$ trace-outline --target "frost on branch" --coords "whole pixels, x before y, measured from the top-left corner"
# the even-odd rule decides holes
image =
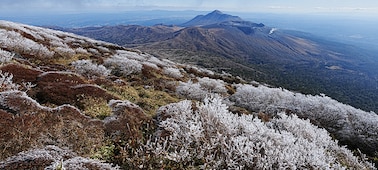
[[[89,78],[104,77],[108,76],[110,74],[110,70],[109,70],[105,67],[102,65],[98,65],[89,60],[80,60],[73,62],[72,65],[75,68],[76,72],[80,74]]]
[[[12,79],[13,77],[13,75],[6,72],[4,74],[0,69],[0,92],[4,91],[17,90],[19,89],[19,85],[13,83]]]
[[[154,153],[158,155],[164,155],[164,158],[188,166],[194,166],[200,164],[198,168],[211,169],[276,169],[280,168],[285,169],[340,169],[344,166],[357,169],[366,168],[374,168],[370,164],[359,160],[353,156],[351,152],[344,148],[338,146],[337,142],[332,140],[327,132],[313,125],[308,121],[300,119],[295,116],[287,116],[280,114],[282,117],[274,119],[272,123],[267,124],[256,118],[250,115],[243,115],[239,116],[229,112],[226,105],[222,104],[222,99],[217,97],[213,98],[205,98],[203,103],[197,103],[194,109],[192,102],[186,100],[181,102],[164,106],[159,109],[157,114],[160,128],[158,142],[153,145],[150,149]],[[164,134],[169,136],[163,138]]]

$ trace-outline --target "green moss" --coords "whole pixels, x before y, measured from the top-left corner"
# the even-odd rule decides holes
[[[107,144],[101,147],[94,153],[90,156],[90,158],[95,159],[101,160],[109,162],[112,162],[114,159],[115,153],[115,145],[114,145],[110,142],[107,143]]]
[[[172,96],[166,92],[152,89],[145,88],[141,86],[136,86],[136,87],[125,85],[118,86],[114,85],[115,86],[110,86],[102,87],[107,90],[113,95],[123,100],[128,100],[140,106],[146,113],[150,115],[154,115],[157,109],[162,106],[166,105],[170,103],[178,102],[179,100],[176,96]]]
[[[103,86],[104,90],[105,89],[111,94],[123,100],[129,100],[129,101],[134,103],[139,99],[139,95],[137,90],[134,87],[126,85],[115,85],[111,86]]]
[[[110,107],[109,107],[107,102],[106,100],[102,98],[87,97],[83,99],[83,107],[84,105],[83,113],[88,116],[90,116],[94,118],[103,119],[111,115],[112,112]]]
[[[156,110],[160,107],[166,105],[170,103],[174,103],[179,101],[179,99],[175,97],[174,97],[167,93],[162,91],[157,91],[153,89],[146,89],[142,87],[137,87],[136,90],[137,90],[139,95],[139,100],[135,103],[137,104],[143,109],[147,112],[147,114],[151,115],[155,114]]]
[[[90,55],[91,54],[83,54],[79,53],[81,54],[77,54],[67,57],[55,57],[51,59],[50,63],[65,65],[66,66],[75,61],[82,59],[89,59]]]

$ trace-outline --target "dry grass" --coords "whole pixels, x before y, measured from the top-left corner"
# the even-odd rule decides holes
[[[47,110],[35,110],[34,113],[19,115],[13,115],[4,111],[0,111],[1,116],[0,123],[1,128],[0,143],[0,161],[19,152],[47,145],[54,145],[62,147],[68,147],[80,155],[89,156],[92,149],[100,148],[104,139],[104,133],[101,121],[93,121],[83,116],[76,110],[70,107],[62,107],[64,108],[55,109],[51,112]]]

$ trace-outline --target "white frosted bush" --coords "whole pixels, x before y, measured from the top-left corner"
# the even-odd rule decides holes
[[[98,65],[89,60],[79,60],[72,63],[71,63],[77,73],[85,76],[91,78],[100,77],[104,76],[105,77],[109,75],[110,74],[110,70],[109,70],[105,67],[102,65]]]
[[[100,54],[98,50],[93,48],[89,48],[88,51],[89,52],[93,54]]]
[[[69,47],[58,47],[54,49],[55,52],[65,57],[69,57],[77,53],[72,49]]]
[[[146,59],[146,58],[135,52],[124,50],[117,50],[117,55],[118,55],[122,57],[134,60],[141,61],[145,61]]]
[[[62,149],[56,146],[50,145],[40,149],[34,149],[27,151],[18,153],[17,155],[11,157],[0,163],[0,169],[6,169],[18,167],[17,165],[23,165],[24,167],[35,168],[39,169],[44,168],[45,170],[68,169],[66,170],[73,169],[91,169],[118,170],[120,167],[115,167],[110,164],[99,162],[101,161],[76,156],[76,154],[71,151],[64,149]]]
[[[227,93],[227,89],[225,88],[225,84],[222,80],[218,80],[207,78],[209,77],[206,77],[202,78],[198,78],[198,82],[196,83],[191,82],[193,81],[184,82],[180,82],[180,83],[176,88],[176,93],[183,97],[190,99],[193,99],[201,101],[207,96],[216,95],[224,95]]]
[[[63,41],[66,43],[73,43],[79,41],[80,44],[84,44],[86,42],[84,40],[76,39],[72,37],[65,37]]]
[[[15,54],[8,51],[7,51],[0,49],[0,64],[2,64],[10,62],[13,58]]]
[[[304,95],[299,93],[294,93],[284,89],[278,88],[270,88],[263,86],[240,85],[237,89],[236,93],[230,97],[231,101],[235,102],[236,105],[247,108],[252,111],[259,112],[263,112],[270,115],[274,115],[279,112],[284,111],[296,114],[302,118],[307,118],[311,120],[319,126],[323,127],[333,134],[338,140],[349,143],[359,147],[366,152],[377,152],[378,144],[378,115],[372,112],[366,112],[341,103],[323,95],[319,96]]]
[[[119,167],[115,167],[110,164],[105,163],[101,162],[98,160],[91,159],[80,157],[75,157],[70,159],[69,159],[62,162],[57,162],[52,168],[51,166],[52,170],[58,169],[57,168],[60,166],[68,170],[71,169],[78,169],[76,170],[83,169],[92,169],[111,170],[117,170],[121,169]]]
[[[89,52],[87,50],[81,47],[75,49],[76,53],[82,54],[86,54]]]
[[[188,69],[192,69],[198,72],[204,73],[204,74],[208,75],[212,76],[210,75],[214,75],[216,74],[212,71],[207,69],[201,68],[199,68],[195,66],[187,66]]]
[[[105,60],[104,64],[107,68],[112,70],[112,72],[116,75],[125,76],[125,77],[132,74],[137,74],[141,72],[142,68],[142,64],[140,64],[140,62],[117,55],[113,55],[112,57]]]
[[[239,116],[231,113],[227,110],[227,106],[223,104],[221,98],[216,97],[214,98],[205,98],[203,103],[197,103],[196,107],[192,109],[193,103],[187,100],[161,107],[157,113],[160,129],[160,133],[167,133],[170,135],[165,138],[158,138],[158,142],[149,146],[150,151],[167,159],[185,165],[193,165],[199,162],[203,163],[198,168],[205,169],[314,169],[338,169],[349,168],[356,169],[373,168],[371,164],[359,160],[353,156],[351,152],[344,148],[338,146],[336,142],[331,139],[328,132],[313,125],[308,121],[300,119],[295,116],[287,116],[283,114],[278,114],[282,117],[275,118],[271,123],[267,124],[256,118],[250,115],[243,115]]]
[[[176,93],[183,97],[190,99],[193,99],[201,101],[202,100],[208,95],[210,95],[210,93],[205,90],[202,89],[200,84],[198,83],[194,83],[191,81],[187,81],[189,82],[180,82],[178,86],[176,88]]]
[[[203,77],[198,79],[198,83],[200,84],[202,88],[208,90],[209,92],[220,93],[227,93],[227,89],[225,87],[225,82],[221,80],[217,79],[211,79],[207,77]]]
[[[53,56],[54,52],[51,51],[46,47],[41,44],[22,36],[20,33],[13,31],[4,30],[0,30],[0,46],[7,49],[21,53],[26,53],[29,55],[35,55],[39,57],[48,57],[48,58]]]
[[[163,61],[155,57],[151,56],[147,61],[151,63],[155,64],[161,67],[169,67],[170,65],[170,64]]]
[[[69,46],[65,43],[60,40],[56,40],[54,39],[50,41],[50,46],[56,47],[69,48]]]
[[[182,78],[183,76],[178,68],[169,67],[165,67],[167,68],[164,68],[163,73],[168,76],[174,78]]]
[[[110,52],[108,48],[101,46],[97,46],[97,49],[103,53],[109,53]]]
[[[159,68],[156,64],[148,62],[142,62],[142,64],[152,68],[158,70]]]

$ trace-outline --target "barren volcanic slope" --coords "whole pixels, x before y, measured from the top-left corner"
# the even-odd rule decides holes
[[[372,112],[366,112],[341,103],[326,96],[313,96],[296,93],[280,88],[271,88],[257,83],[249,84],[241,79],[228,74],[221,74],[186,64],[180,64],[167,60],[162,60],[143,52],[63,32],[4,21],[0,22],[0,169],[162,169],[344,169],[376,169],[369,161],[377,160],[378,136],[378,116]],[[341,146],[334,138],[351,149]],[[362,153],[350,151],[360,149]]]
[[[243,20],[238,17],[224,14],[219,11],[215,11],[206,15],[201,15],[182,25],[183,27],[158,25],[149,27],[135,26],[123,26],[69,29],[63,30],[114,43],[127,47],[133,47],[157,56],[184,63],[191,63],[219,71],[226,71],[242,77],[248,80],[254,80],[270,84],[274,86],[286,88],[308,94],[319,94],[324,93],[343,102],[368,111],[372,110],[378,113],[378,73],[377,69],[378,63],[374,53],[349,45],[333,42],[319,38],[313,35],[300,32],[282,30]]]

